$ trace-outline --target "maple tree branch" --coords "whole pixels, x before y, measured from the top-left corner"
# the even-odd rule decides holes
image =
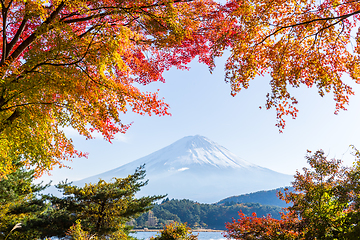
[[[140,9],[143,13],[156,21],[159,25],[160,26],[164,28],[165,29],[167,29],[166,25],[165,27],[158,19],[160,19],[155,15],[142,9]]]
[[[20,114],[18,109],[16,108],[14,111],[7,119],[3,120],[3,121],[0,128],[0,133],[4,131],[6,127],[10,125],[19,117],[20,117]]]
[[[0,96],[0,110],[1,112],[1,108],[9,102],[9,100],[5,100],[4,96],[2,96],[4,95]]]
[[[20,37],[23,32],[28,21],[28,19],[25,15],[16,33],[11,41],[8,45],[7,47],[6,58],[8,57],[11,51],[14,46],[18,41]]]
[[[36,40],[38,33],[36,30],[34,33],[33,33],[20,44],[9,57],[11,61],[12,61],[18,58],[22,52]],[[55,19],[59,14],[62,9],[64,8],[65,4],[64,2],[61,2],[59,5],[50,15],[39,27],[38,29],[41,29],[42,27],[49,26]],[[4,66],[5,62],[1,62],[0,67]],[[48,30],[52,29],[51,26]]]
[[[345,27],[343,21],[342,23],[342,29],[341,30],[338,34],[337,38],[336,38],[335,42],[337,42],[341,35],[345,30]]]
[[[52,60],[54,59],[47,59],[44,61],[33,66],[30,70],[26,70],[24,71],[16,77],[17,78],[13,80],[9,83],[18,83],[19,79],[20,79],[27,75],[31,73],[35,73],[44,74],[44,72],[37,71],[36,69],[42,66],[48,65],[53,66],[65,66],[76,65],[84,59],[87,54],[91,45],[90,43],[87,49],[81,58],[81,59],[78,60],[74,62],[58,64],[46,62],[47,61]],[[55,59],[56,61],[56,58]]]
[[[138,20],[140,18],[138,17],[133,16],[133,15],[130,11],[128,14],[132,17],[132,21],[135,21],[142,27],[143,31],[144,29],[150,36],[151,34],[143,23]]]
[[[7,8],[9,9],[11,6],[14,0],[10,0],[8,5]]]
[[[73,23],[82,22],[86,21],[105,16],[111,15],[118,12],[122,11],[130,13],[133,10],[139,10],[144,11],[144,9],[152,8],[156,7],[165,6],[165,3],[157,3],[155,4],[148,5],[133,7],[120,7],[115,6],[115,7],[112,6],[90,9],[89,12],[105,10],[112,9],[114,9],[114,11],[109,11],[107,12],[90,15],[86,17],[66,20],[64,19],[74,16],[78,15],[78,13],[72,13],[60,19],[60,21],[61,21],[65,23]],[[191,2],[194,0],[176,0],[172,2],[175,3],[182,3]]]
[[[339,4],[338,2],[336,6],[330,6],[324,7],[320,9],[315,10],[311,10],[304,12],[303,13],[303,14],[312,13],[319,12],[319,10],[332,9],[334,9],[341,6],[353,3],[357,3],[360,1],[358,0],[354,0],[352,1],[341,3]]]
[[[308,21],[297,23],[285,26],[283,26],[277,29],[272,33],[266,36],[258,43],[257,44],[257,45],[261,44],[267,40],[269,38],[275,35],[279,32],[286,29],[291,28],[298,27],[296,26],[306,25],[314,22],[325,21],[340,19],[340,20],[333,24],[329,25],[330,26],[335,25],[340,22],[352,16],[360,13],[360,10],[347,14],[343,15],[334,17],[320,18],[313,19]]]
[[[91,27],[86,31],[78,36],[78,38],[82,38],[83,37],[89,33],[97,27],[101,25],[95,25]]]
[[[300,43],[304,41],[305,41],[305,39],[309,38],[314,37],[314,41],[313,42],[312,47],[308,48],[310,49],[315,46],[317,41],[319,42],[320,44],[320,40],[318,41],[318,37],[320,33],[326,29],[330,28],[331,26],[335,26],[337,24],[341,22],[342,23],[344,22],[341,20],[338,21],[329,25],[323,27],[315,33],[310,35],[305,36],[300,42]],[[339,38],[341,34],[344,30],[344,24],[342,24],[342,30],[338,35],[337,39]],[[320,37],[321,39],[321,36]]]
[[[81,62],[85,57],[87,55],[88,51],[86,51],[83,56],[79,59],[73,62],[63,63],[55,63],[47,62],[43,62],[34,66],[35,67],[28,72],[34,72],[35,69],[39,67],[48,65],[49,66],[56,66],[54,67],[61,66],[67,66],[76,65],[76,64]]]
[[[17,104],[0,110],[0,112],[3,111],[12,110],[10,109],[16,108],[12,115],[4,121],[10,120],[9,119],[13,121],[16,118],[20,116],[18,111],[17,110],[20,106],[21,107],[32,105],[53,105],[58,107],[62,107],[66,106],[65,104],[61,104],[57,102],[29,102],[27,103]],[[17,111],[17,113],[15,115],[16,110]]]
[[[127,19],[127,23],[124,23],[123,26],[129,26],[132,22],[137,21],[138,21],[139,17],[136,17],[131,15],[132,20],[131,18],[131,20]]]
[[[7,13],[8,9],[1,3],[1,7],[2,7],[1,11],[2,15],[2,29],[3,27],[2,36],[3,40],[2,55],[1,62],[5,62],[7,49],[7,34],[6,30],[7,20]]]
[[[103,17],[111,15],[119,11],[110,11],[108,12],[97,14],[92,15],[85,17],[81,18],[77,18],[68,20],[62,20],[62,22],[67,23],[73,23],[82,22],[94,19]]]
[[[38,34],[37,30],[28,37],[10,54],[11,50],[17,42],[19,38],[24,30],[28,20],[25,16],[14,37],[11,42],[7,45],[6,26],[6,20],[7,8],[4,8],[4,5],[2,3],[3,19],[3,50],[2,59],[0,63],[0,67],[5,66],[5,61],[8,57],[12,61],[18,58],[25,49],[29,46],[36,40]],[[140,9],[144,13],[150,16],[151,15],[142,9],[150,8],[160,6],[164,6],[166,3],[158,3],[156,4],[143,6],[135,8],[121,8],[116,11],[112,11],[91,15],[87,17],[65,20],[63,20],[67,18],[71,15],[72,16],[76,15],[75,13],[65,17],[59,20],[68,24],[87,21],[92,19],[101,18],[110,15],[114,14],[121,10],[127,12],[133,9]],[[38,30],[46,26],[49,26],[60,13],[60,11],[64,8],[65,4],[66,3],[62,2],[58,6],[50,15],[39,27]],[[193,0],[176,0],[172,3],[190,2]],[[99,10],[108,9],[113,9],[117,7],[105,7],[103,8],[99,8]],[[51,27],[47,28],[47,32],[53,28]],[[10,0],[9,7],[12,2],[14,0]],[[0,2],[3,3],[3,1]]]
[[[16,83],[22,78],[26,75],[32,73],[37,73],[44,74],[44,72],[42,72],[36,71],[36,69],[42,66],[44,66],[46,65],[58,67],[63,66],[68,66],[75,65],[78,67],[79,65],[77,64],[83,61],[83,60],[89,52],[90,48],[92,45],[95,39],[96,34],[95,33],[92,39],[81,56],[77,56],[80,58],[77,60],[72,62],[64,63],[50,63],[46,61],[57,60],[59,60],[57,55],[54,59],[47,59],[42,62],[37,64],[30,69],[31,70],[26,70],[24,71],[13,80],[9,84]],[[10,97],[7,102],[11,99]],[[0,105],[1,104],[1,101],[0,101]],[[100,31],[100,30],[101,29],[97,30]],[[1,109],[1,105],[0,106]]]
[[[94,82],[96,85],[99,85],[104,87],[108,89],[110,89],[108,86],[98,81],[97,81],[92,77],[90,75],[87,71],[80,66],[81,65],[76,64],[77,67],[90,79],[90,81]]]
[[[7,26],[7,19],[8,11],[10,8],[13,2],[13,0],[10,0],[7,7],[5,6],[5,2],[3,1],[1,1],[1,8],[2,6],[1,12],[2,10],[3,28],[2,34],[3,32],[3,45],[2,54],[1,63],[5,62],[5,60],[7,57],[9,49],[8,50],[7,35],[7,30],[6,32]]]
[[[66,63],[50,63],[45,61],[34,66],[28,73],[34,71],[39,67],[47,65],[52,66],[67,66],[76,65],[82,61],[86,56],[89,52],[90,48],[92,45],[95,39],[95,35],[97,34],[94,34],[94,35],[87,47],[85,51],[79,59],[75,61]],[[100,30],[101,29],[97,30],[100,31]],[[47,59],[50,60],[52,59]],[[56,61],[56,58],[55,59]]]

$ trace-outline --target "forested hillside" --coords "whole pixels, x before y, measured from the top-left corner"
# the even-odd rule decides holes
[[[238,213],[240,210],[247,215],[251,215],[254,211],[259,216],[263,216],[269,214],[275,218],[280,218],[279,212],[282,211],[282,208],[275,206],[262,205],[258,203],[244,203],[229,205],[207,204],[203,204],[191,201],[191,200],[174,200],[165,199],[161,204],[157,204],[150,212],[142,215],[130,223],[132,225],[136,228],[148,227],[149,228],[159,228],[168,223],[174,221],[183,222],[181,223],[187,222],[190,227],[194,228],[225,229],[225,223],[230,221],[234,218],[238,218]]]
[[[252,193],[229,197],[222,200],[217,203],[217,204],[222,205],[232,205],[238,203],[258,203],[264,205],[270,205],[282,207],[288,207],[288,205],[285,201],[281,200],[277,197],[277,192],[280,191],[284,191],[284,188],[279,188],[275,189],[266,191],[260,191]],[[292,191],[293,187],[289,187],[289,190]]]

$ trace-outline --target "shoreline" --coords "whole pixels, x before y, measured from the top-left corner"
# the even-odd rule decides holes
[[[158,232],[162,231],[162,229],[133,229],[129,232]],[[191,229],[192,232],[223,232],[226,230],[222,230],[206,229]]]

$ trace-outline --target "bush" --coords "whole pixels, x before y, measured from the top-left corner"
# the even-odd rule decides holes
[[[192,235],[191,228],[187,227],[185,222],[185,224],[175,222],[165,226],[163,230],[155,237],[151,237],[151,240],[197,240],[199,236],[195,235]]]

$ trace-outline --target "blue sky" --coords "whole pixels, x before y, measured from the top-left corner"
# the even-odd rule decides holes
[[[317,93],[316,89],[310,89],[303,87],[290,90],[299,101],[299,112],[297,120],[287,119],[287,125],[283,133],[279,134],[276,124],[276,114],[275,110],[258,109],[265,104],[266,93],[270,91],[268,76],[258,77],[250,83],[249,89],[244,90],[234,97],[230,96],[230,85],[224,82],[223,59],[218,59],[216,70],[211,75],[205,65],[193,62],[189,71],[171,70],[165,74],[166,83],[153,83],[141,88],[146,91],[155,91],[160,88],[159,94],[170,104],[172,116],[159,117],[155,116],[140,116],[130,112],[122,117],[124,123],[134,122],[125,135],[118,135],[111,145],[100,137],[94,140],[86,140],[71,130],[67,130],[68,136],[74,140],[75,145],[78,149],[89,153],[89,159],[75,159],[67,164],[73,169],[57,169],[52,172],[52,176],[45,176],[41,179],[48,182],[51,178],[56,183],[67,178],[71,180],[77,180],[115,168],[144,156],[162,148],[185,136],[200,134],[207,137],[225,147],[245,160],[276,171],[289,174],[294,174],[296,170],[306,166],[305,156],[307,149],[314,150],[322,149],[331,157],[342,158],[347,165],[351,164],[354,159],[351,154],[350,144],[360,147],[360,111],[360,87],[345,78],[353,87],[357,95],[351,97],[348,111],[341,111],[338,115],[334,115],[335,104],[332,93],[322,98]]]

